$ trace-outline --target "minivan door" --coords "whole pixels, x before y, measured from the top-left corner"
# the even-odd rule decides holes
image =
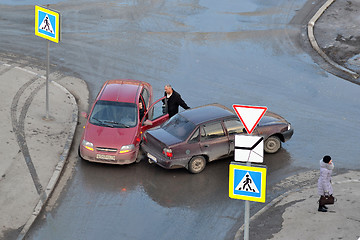
[[[167,112],[163,112],[163,104],[167,104],[165,100],[164,102],[166,103],[161,102],[167,97],[162,97],[156,101],[149,107],[142,120],[141,121],[141,131],[143,132],[149,129],[160,125],[169,119],[169,115]]]

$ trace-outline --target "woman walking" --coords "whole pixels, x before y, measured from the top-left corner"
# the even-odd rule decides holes
[[[318,180],[318,192],[320,196],[328,196],[333,194],[333,190],[332,186],[331,181],[332,170],[334,169],[334,165],[330,156],[326,155],[320,161],[320,176]],[[323,212],[327,212],[328,208],[324,205],[322,205],[320,201],[319,199],[319,204],[318,211]]]

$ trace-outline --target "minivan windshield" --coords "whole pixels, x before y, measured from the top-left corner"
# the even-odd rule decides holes
[[[90,117],[89,122],[95,125],[108,127],[115,128],[126,128],[135,127],[137,124],[137,107],[135,103],[127,103],[121,102],[107,101],[99,100],[95,105]]]
[[[187,139],[190,134],[192,133],[196,126],[196,125],[189,121],[181,115],[177,114],[162,126],[163,129],[172,135],[178,138],[183,141]]]

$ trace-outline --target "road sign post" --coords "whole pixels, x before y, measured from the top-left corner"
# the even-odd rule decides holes
[[[244,235],[244,240],[249,240],[249,236],[250,220],[250,202],[249,200],[245,200],[244,219],[244,224],[245,228]],[[251,167],[251,163],[249,160],[246,164],[246,165]]]
[[[39,6],[35,6],[35,35],[47,39],[47,54],[46,85],[46,113],[45,120],[50,120],[49,111],[49,83],[50,53],[49,55],[50,41],[58,43],[60,40],[60,15],[58,12]]]
[[[238,163],[232,164],[230,165],[229,182],[229,197],[232,198],[245,200],[244,225],[244,240],[249,240],[250,209],[250,201],[265,202],[266,178],[266,166],[261,166],[260,170],[254,170],[250,163],[253,162],[263,163],[263,137],[253,136],[250,135],[262,118],[267,110],[267,107],[239,105],[234,104],[233,107],[240,120],[243,124],[246,130],[249,135],[235,135],[235,150],[234,159],[235,161],[246,162],[245,166]],[[242,168],[246,170],[246,174],[240,171]],[[250,174],[251,170],[255,171]]]
[[[266,175],[267,171],[266,166],[262,165],[258,165],[252,166],[250,162],[246,162],[246,165],[238,162],[231,162],[229,170],[229,197],[235,199],[240,199],[245,200],[244,225],[244,240],[249,240],[250,209],[250,201],[265,202],[266,194]]]

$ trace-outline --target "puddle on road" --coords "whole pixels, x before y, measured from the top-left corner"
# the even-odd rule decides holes
[[[358,72],[360,71],[360,54],[358,54],[349,59],[348,60],[345,64],[346,67]]]

